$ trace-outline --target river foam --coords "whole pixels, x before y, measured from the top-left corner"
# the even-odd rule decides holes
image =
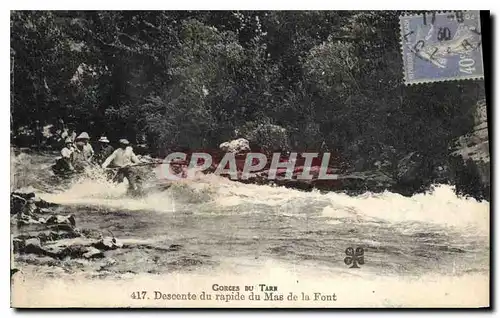
[[[229,210],[234,209],[251,211],[259,207],[273,209],[285,215],[304,215],[316,212],[323,217],[335,220],[341,218],[381,221],[393,223],[410,222],[421,222],[439,225],[467,228],[471,227],[475,230],[487,232],[489,228],[489,202],[485,201],[479,202],[474,199],[456,195],[452,185],[436,185],[428,192],[406,197],[392,192],[374,193],[368,192],[360,195],[352,196],[342,193],[322,193],[318,191],[306,192],[289,188],[264,185],[244,184],[213,175],[206,175],[196,180],[178,181],[168,190],[153,190],[142,198],[131,198],[126,195],[126,184],[114,184],[102,179],[83,179],[74,183],[66,190],[53,194],[40,194],[46,200],[61,204],[72,204],[93,205],[130,210],[151,210],[163,213],[172,213],[184,207],[209,206],[213,209]]]
[[[47,160],[39,156],[22,154],[17,156],[11,156],[11,173],[26,179],[24,183],[35,186],[43,182],[44,189],[30,189],[36,191],[47,201],[62,204],[90,205],[135,211],[144,210],[156,211],[160,213],[171,213],[188,208],[203,213],[209,206],[211,213],[215,213],[236,210],[240,213],[248,213],[260,209],[270,209],[284,215],[315,215],[325,217],[329,223],[344,218],[367,221],[382,221],[391,223],[412,222],[421,222],[439,225],[473,229],[488,234],[490,205],[487,201],[479,202],[475,199],[456,195],[452,185],[435,185],[431,191],[407,197],[387,191],[380,193],[366,193],[354,196],[336,192],[324,193],[317,191],[307,192],[289,188],[266,185],[245,184],[214,175],[198,175],[197,179],[176,181],[167,191],[164,187],[152,187],[144,197],[133,198],[126,195],[127,184],[114,184],[108,181],[101,172],[94,171],[79,179],[73,181],[63,189],[47,191]],[[42,164],[46,169],[38,169]]]

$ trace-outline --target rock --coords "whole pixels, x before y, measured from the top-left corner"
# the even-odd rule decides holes
[[[26,232],[18,236],[14,239],[22,240],[24,243],[24,240],[32,238],[36,238],[40,239],[41,243],[50,242],[64,239],[68,239],[75,238],[83,236],[78,229],[74,229],[71,231],[57,231],[43,230],[39,231],[35,230],[34,231]]]
[[[56,204],[49,203],[36,196],[34,192],[28,192],[16,191],[11,193],[10,208],[11,206],[11,214],[23,213],[31,215],[31,214],[43,212],[44,213],[48,211],[48,207],[54,206]]]
[[[81,258],[84,254],[88,252],[90,248],[96,241],[83,238],[74,238],[72,239],[62,239],[51,244],[45,246],[44,251],[45,255],[55,258],[62,259],[66,257],[75,258]]]
[[[11,200],[10,204],[11,208],[11,214],[16,214],[21,213],[30,215],[39,212],[39,209],[35,202],[34,202],[32,198],[28,199],[27,198],[17,194],[13,193],[11,195]]]
[[[26,201],[30,200],[34,200],[36,196],[34,192],[33,192],[15,191],[11,193],[11,196],[15,196],[20,197],[26,200]]]
[[[27,200],[21,196],[18,195],[14,193],[12,193],[10,199],[10,213],[12,214],[16,214],[20,212],[22,212],[22,210],[27,202]]]
[[[42,242],[53,241],[64,239],[68,239],[75,238],[83,236],[82,235],[78,229],[73,229],[73,228],[70,230],[56,231],[54,230],[41,232],[37,235],[40,239]]]
[[[342,190],[354,191],[354,193],[361,193],[367,190],[375,192],[382,191],[386,189],[390,188],[396,183],[393,179],[381,171],[379,170],[368,170],[370,171],[354,172],[344,175],[339,175],[338,179],[340,188]]]
[[[12,268],[10,272],[10,276],[12,277],[13,275],[19,271],[19,269],[13,268]]]
[[[103,252],[98,249],[94,247],[88,247],[87,250],[82,256],[87,259],[101,258],[105,257],[104,256]]]
[[[487,122],[487,109],[486,100],[482,99],[476,103],[474,117],[474,128],[467,134],[459,137],[455,142],[450,160],[452,164],[452,168],[457,179],[457,190],[473,196],[480,199],[485,198],[489,200],[491,180],[491,172],[488,131]],[[461,162],[457,162],[456,157],[461,158]]]
[[[447,179],[446,171],[442,168],[443,163],[434,157],[428,154],[423,154],[415,152],[411,152],[399,160],[396,165],[396,169],[394,172],[394,176],[397,182],[394,188],[390,190],[408,196],[418,192],[426,191],[433,184],[440,181],[445,183]],[[437,168],[441,166],[441,171]]]
[[[25,249],[25,240],[18,238],[14,238],[12,241],[12,246],[13,252],[17,252],[21,251]]]
[[[45,209],[49,207],[56,206],[57,206],[57,204],[51,203],[41,199],[40,197],[35,196],[33,199],[33,201],[39,209],[45,208]]]
[[[40,242],[40,239],[36,237],[32,237],[34,238],[30,238],[25,241],[24,244],[27,248],[31,246],[37,247],[41,247],[42,246],[42,242]]]
[[[45,246],[42,250],[42,255],[57,259],[62,259],[67,255],[66,250],[66,248],[58,246]]]
[[[23,252],[28,253],[32,253],[39,254],[42,250],[41,246],[41,242],[39,238],[29,238],[31,239],[27,239],[24,243],[24,247]]]
[[[58,215],[51,215],[46,221],[47,224],[65,224],[70,225],[74,227],[77,224],[73,215],[64,216]]]
[[[82,236],[94,239],[100,239],[102,236],[101,231],[100,231],[96,229],[82,229],[77,231],[82,234],[80,235]]]
[[[63,247],[80,246],[84,246],[86,247],[91,246],[96,243],[96,241],[92,239],[88,239],[83,237],[75,237],[77,238],[73,238],[61,239],[51,244],[46,246],[47,247],[53,248],[58,247]]]
[[[415,152],[411,152],[398,161],[396,174],[398,180],[403,182],[407,182],[413,178],[421,164],[422,158],[421,160],[421,155]]]
[[[93,244],[94,247],[99,249],[102,250],[112,250],[117,249],[123,247],[123,243],[119,242],[114,238],[108,237],[102,239],[96,243]]]
[[[71,224],[67,224],[63,223],[64,224],[57,224],[49,225],[48,228],[53,231],[62,231],[71,232],[75,231],[75,229]]]
[[[14,251],[18,253],[25,254],[29,253],[34,254],[41,256],[47,256],[52,258],[61,259],[69,255],[75,255],[79,257],[87,251],[79,251],[83,248],[91,247],[92,241],[79,241],[66,239],[61,240],[53,244],[42,246],[42,240],[37,237],[32,237],[27,239],[17,238],[13,240]]]
[[[22,225],[26,225],[41,224],[45,223],[45,220],[42,218],[38,218],[35,216],[19,213],[17,216],[17,223],[19,226]]]
[[[239,138],[239,139],[234,140],[220,144],[219,149],[225,152],[236,153],[242,153],[250,151],[249,141],[243,138]]]
[[[168,249],[170,251],[179,251],[182,247],[182,245],[176,244],[171,244]]]
[[[247,127],[242,127],[241,135],[243,137],[250,142],[250,144],[261,149],[263,151],[268,153],[275,152],[279,152],[286,151],[290,149],[288,138],[288,133],[286,129],[278,125],[267,123],[254,124]]]

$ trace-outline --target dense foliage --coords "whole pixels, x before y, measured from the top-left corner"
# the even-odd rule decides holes
[[[12,101],[12,131],[14,136],[27,127],[35,131],[48,124],[74,124],[77,131],[85,130],[96,137],[103,133],[113,139],[125,136],[136,142],[146,143],[159,152],[174,148],[215,148],[222,142],[240,135],[251,127],[281,126],[287,134],[286,146],[296,150],[326,150],[338,152],[346,161],[360,169],[367,169],[380,160],[397,160],[414,151],[438,161],[448,155],[451,141],[472,129],[473,106],[483,93],[483,81],[446,82],[423,85],[405,86],[402,81],[402,60],[400,54],[398,12],[270,11],[241,12],[219,11],[88,11],[16,11],[11,13]]]

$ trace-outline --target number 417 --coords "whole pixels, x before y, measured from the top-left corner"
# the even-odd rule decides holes
[[[134,299],[145,299],[146,297],[147,292],[145,291],[136,291],[131,294],[131,298]]]

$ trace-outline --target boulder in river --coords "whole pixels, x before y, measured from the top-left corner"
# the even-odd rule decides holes
[[[82,256],[87,259],[99,258],[103,258],[104,256],[103,252],[100,250],[96,248],[91,246],[92,247],[88,247],[87,250]]]
[[[290,151],[289,137],[287,129],[281,126],[269,123],[260,123],[250,122],[236,132],[247,140],[248,140],[252,148],[257,148],[267,153]]]
[[[233,140],[220,144],[219,149],[224,152],[235,153],[235,154],[244,153],[250,151],[249,141],[243,138],[238,138],[240,139]]]
[[[38,254],[42,252],[41,242],[40,239],[36,238],[31,238],[26,240],[25,239],[23,251],[25,253],[31,253]]]
[[[49,211],[49,207],[55,206],[55,204],[50,203],[43,200],[34,193],[32,192],[15,191],[11,193],[10,200],[10,211],[11,215],[20,213],[28,215],[32,215],[36,213],[45,213]]]
[[[101,250],[112,250],[117,249],[123,247],[123,244],[115,239],[113,236],[113,238],[109,237],[106,237],[93,244],[93,246]]]
[[[31,196],[24,196],[17,193],[11,193],[10,206],[11,209],[10,214],[16,214],[20,213],[29,215],[40,212],[40,208],[37,205],[34,199],[34,194]]]
[[[78,229],[71,229],[70,231],[64,230],[51,230],[41,231],[36,234],[36,236],[40,239],[42,243],[47,242],[55,241],[63,239],[68,239],[72,238],[81,237],[82,235]]]
[[[80,238],[68,239],[63,239],[47,245],[43,246],[43,254],[55,258],[62,259],[67,257],[74,258],[92,258],[103,257],[102,250],[96,249],[93,245],[96,241],[81,237]]]
[[[20,238],[13,238],[12,243],[12,248],[13,252],[18,252],[22,250],[24,250],[25,246],[25,240],[24,240]]]
[[[43,224],[45,223],[45,219],[34,214],[30,214],[18,213],[13,219],[17,221],[17,225],[20,226],[32,225],[37,224]]]
[[[64,216],[60,215],[53,215],[48,218],[47,218],[45,223],[50,225],[55,224],[63,224],[70,225],[74,227],[77,224],[73,215]]]

